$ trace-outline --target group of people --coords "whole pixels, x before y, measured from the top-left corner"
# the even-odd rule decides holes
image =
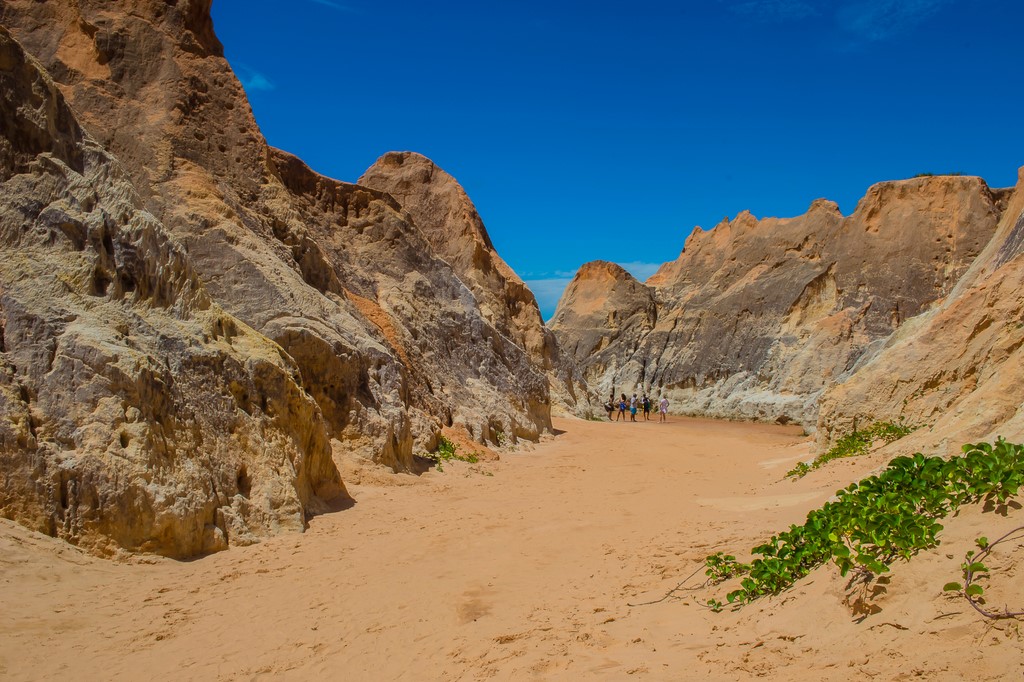
[[[642,411],[645,420],[649,420],[653,402],[651,398],[645,393],[639,398],[635,392],[630,399],[624,392],[617,401],[613,392],[604,406],[610,421],[626,420],[627,409],[629,413],[629,421],[637,422],[637,411]],[[669,400],[663,395],[658,404],[659,422],[666,422]],[[613,418],[617,408],[617,417]]]

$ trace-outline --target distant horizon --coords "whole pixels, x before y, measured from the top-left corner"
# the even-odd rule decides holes
[[[716,0],[696,6],[640,1],[627,10],[610,2],[486,6],[458,1],[435,7],[398,0],[385,6],[354,0],[301,0],[288,6],[266,1],[218,0],[212,5],[215,28],[269,144],[297,155],[321,174],[353,183],[387,151],[413,151],[425,155],[458,180],[476,206],[499,254],[534,291],[545,320],[550,319],[563,289],[581,265],[592,260],[616,261],[641,281],[678,254],[695,225],[707,229],[746,210],[759,217],[798,217],[817,197],[835,201],[847,216],[871,185],[926,173],[980,176],[992,187],[1012,186],[1024,161],[1024,135],[1013,135],[1024,97],[1004,75],[1015,62],[1016,31],[1024,9],[1008,0],[979,3],[954,0],[838,0],[828,5],[801,0]],[[273,27],[274,50],[267,50],[267,27]]]

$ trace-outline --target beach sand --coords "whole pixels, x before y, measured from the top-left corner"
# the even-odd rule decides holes
[[[894,568],[887,581],[866,592],[842,579],[833,565],[819,569],[792,590],[735,611],[715,613],[698,603],[712,597],[724,600],[725,588],[681,590],[673,597],[651,605],[679,583],[698,588],[705,555],[720,550],[745,558],[751,547],[802,519],[842,487],[884,463],[878,456],[838,461],[796,482],[783,479],[789,467],[808,456],[811,442],[792,427],[674,418],[667,424],[555,420],[559,435],[530,450],[475,464],[454,462],[418,477],[354,468],[344,461],[354,506],[314,518],[305,534],[288,534],[185,563],[144,556],[110,562],[0,520],[0,675],[1,679],[176,680],[342,679],[347,680],[746,679],[770,675],[788,679],[1022,679],[1024,647],[1019,621],[985,621],[960,598],[942,592],[979,534],[994,538],[1024,522],[1024,513],[1011,508],[1006,515],[970,508],[946,522],[942,546]],[[988,593],[1012,607],[1024,608],[1022,549],[1009,549],[992,559]]]

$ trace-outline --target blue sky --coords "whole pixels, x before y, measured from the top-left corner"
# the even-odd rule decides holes
[[[597,259],[616,261],[643,279],[664,261],[675,259],[694,225],[708,228],[746,208],[759,217],[799,215],[816,197],[832,198],[848,214],[871,183],[927,172],[982,175],[993,186],[1011,186],[1024,159],[1019,43],[1024,9],[1016,0],[705,0],[701,2],[419,2],[368,0],[214,0],[214,24],[270,144],[297,154],[320,173],[352,182],[386,150],[412,150],[426,155],[458,179],[476,205],[500,254],[532,287],[547,319],[566,283],[582,263]]]

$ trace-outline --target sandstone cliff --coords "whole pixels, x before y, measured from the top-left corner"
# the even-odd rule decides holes
[[[297,366],[277,346],[223,310],[209,297],[186,251],[145,208],[123,167],[85,132],[51,80],[4,29],[0,28],[0,397],[0,512],[29,526],[104,553],[123,548],[184,556],[250,542],[269,531],[304,528],[305,516],[325,508],[324,501],[345,493],[330,453],[326,426],[316,405],[301,387]]]
[[[603,392],[636,386],[666,393],[677,411],[723,417],[794,421],[813,429],[817,421],[818,401],[824,389],[846,377],[904,323],[948,294],[992,235],[1005,205],[1005,192],[991,190],[978,178],[948,176],[883,183],[871,187],[850,217],[843,217],[834,203],[818,199],[805,215],[791,219],[756,219],[746,211],[706,232],[694,230],[678,260],[664,265],[647,283],[656,303],[654,314],[647,312],[646,296],[631,277],[618,277],[606,291],[607,301],[578,300],[578,292],[588,290],[592,269],[585,266],[566,292],[551,325],[563,348],[572,349],[587,378]],[[609,325],[609,309],[631,322],[625,325]]]
[[[389,152],[381,157],[359,180],[358,184],[386,192],[395,199],[408,214],[438,255],[447,261],[475,295],[485,319],[501,333],[526,351],[532,363],[547,371],[552,398],[569,411],[591,409],[590,396],[573,363],[562,357],[553,333],[545,327],[534,295],[520,278],[498,255],[479,215],[467,194],[454,178],[424,156],[410,152]]]
[[[124,396],[117,383],[108,386],[131,419],[143,418],[181,428],[211,448],[162,433],[149,439],[129,433],[142,472],[162,450],[189,454],[182,466],[189,472],[153,518],[139,518],[136,535],[120,535],[112,527],[135,505],[137,481],[118,472],[115,460],[95,460],[95,443],[77,445],[103,491],[95,496],[96,533],[119,545],[182,556],[223,546],[218,535],[208,542],[179,538],[177,528],[193,506],[212,516],[203,485],[232,499],[237,488],[251,497],[272,486],[279,489],[228,542],[302,524],[304,514],[317,511],[317,486],[341,488],[329,450],[339,457],[365,457],[397,469],[412,468],[416,451],[431,449],[441,428],[458,428],[481,443],[536,438],[550,426],[550,395],[545,368],[531,362],[530,340],[512,340],[393,198],[387,193],[318,176],[292,155],[267,147],[212,29],[208,0],[124,2],[15,0],[0,3],[0,21],[40,64],[32,73],[4,77],[47,81],[52,102],[28,117],[54,116],[45,145],[34,128],[5,128],[6,146],[40,155],[74,154],[81,139],[100,154],[89,172],[106,182],[117,172],[125,187],[111,190],[116,197],[132,192],[131,206],[168,245],[148,237],[128,250],[148,276],[133,275],[109,255],[120,253],[116,234],[101,244],[92,289],[117,297],[130,279],[134,295],[116,300],[125,315],[145,315],[146,327],[125,326],[107,314],[87,318],[77,311],[79,293],[54,285],[40,298],[39,309],[50,329],[31,346],[65,335],[68,324],[98,338],[128,336],[143,355],[184,335],[178,351],[151,354],[159,385],[195,391],[188,400],[148,389]],[[15,429],[6,449],[0,513],[54,531],[54,507],[26,502],[25,485],[39,487],[38,447],[63,450],[44,428],[34,442]],[[58,201],[64,195],[19,170],[15,175],[23,201]],[[74,408],[70,392],[50,412],[69,411],[62,423],[70,433],[83,429],[92,408]],[[14,364],[14,375],[49,376],[49,355],[39,352]],[[15,381],[1,410],[13,423],[30,424]],[[169,318],[164,310],[184,306],[180,273],[188,273],[188,290],[207,303]],[[121,353],[108,349],[85,363],[101,374],[120,364]],[[158,246],[178,255],[182,265],[169,268],[148,264]],[[97,437],[122,438],[118,419],[105,414],[111,421],[90,427]],[[240,466],[248,451],[256,451],[278,465]],[[12,205],[4,219],[20,227],[31,210]],[[30,275],[4,264],[4,280],[12,287]],[[235,488],[203,472],[231,470]],[[157,291],[159,317],[139,296]],[[215,403],[218,387],[227,387],[232,403]],[[178,418],[176,399],[197,408]],[[66,267],[47,260],[33,274]],[[72,529],[63,537],[85,542],[85,534]],[[234,424],[253,420],[247,431]]]
[[[603,391],[601,395],[616,394],[629,390],[633,382],[627,386],[623,380],[607,376],[607,366],[617,366],[624,347],[634,346],[639,339],[644,338],[654,329],[657,319],[654,290],[642,284],[620,266],[606,261],[595,261],[582,266],[564,292],[550,326],[560,338],[563,351],[581,362],[586,380]]]
[[[550,424],[545,378],[514,344],[507,343],[484,318],[467,289],[386,194],[317,176],[297,159],[267,147],[238,82],[224,58],[209,17],[209,0],[162,2],[110,3],[98,2],[8,2],[1,17],[31,52],[40,55],[84,120],[85,127],[122,159],[137,184],[145,187],[146,206],[185,244],[211,296],[229,311],[282,346],[296,360],[333,433],[366,454],[395,467],[410,467],[415,438],[421,448],[431,446],[437,422],[463,424],[477,439],[499,429],[511,437],[534,438]]]
[[[877,354],[846,381],[830,389],[822,399],[818,433],[819,446],[824,447],[853,428],[854,420],[902,419],[923,427],[905,440],[904,447],[942,454],[957,451],[963,443],[1005,437],[1019,443],[1024,437],[1024,385],[1021,381],[1021,369],[1024,365],[1024,209],[1024,168],[1020,169],[1020,179],[991,241],[946,299],[899,330]]]

